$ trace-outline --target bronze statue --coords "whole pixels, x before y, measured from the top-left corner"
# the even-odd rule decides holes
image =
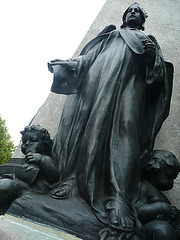
[[[138,220],[134,207],[140,193],[141,173],[141,165],[153,149],[155,138],[163,122],[168,115],[172,88],[173,68],[172,64],[165,61],[162,55],[161,50],[155,38],[151,35],[147,36],[142,32],[147,15],[143,8],[137,3],[133,3],[125,12],[123,16],[123,23],[119,31],[112,25],[107,27],[84,47],[79,57],[67,60],[56,59],[48,63],[49,70],[54,73],[54,79],[51,91],[69,95],[65,104],[57,134],[53,142],[53,157],[58,163],[62,184],[51,192],[52,197],[61,199],[72,197],[73,191],[76,187],[80,195],[92,208],[98,219],[111,228],[130,237],[133,231],[138,235]]]
[[[173,240],[180,239],[180,211],[173,205],[170,202],[167,198],[161,191],[167,191],[173,189],[174,180],[177,176],[180,171],[180,163],[176,158],[173,153],[167,151],[157,150],[152,152],[144,163],[143,170],[143,180],[141,184],[141,189],[139,198],[136,204],[137,211],[139,219],[143,225],[143,229],[145,237],[142,239],[150,240],[152,239],[157,240],[166,239]]]
[[[0,167],[0,175],[5,174],[0,181],[0,189],[8,178],[12,178],[11,182],[16,184],[18,178],[18,187],[12,186],[9,192],[18,193],[12,197],[7,195],[7,199],[14,200],[7,213],[21,216],[65,230],[86,240],[98,239],[103,240],[139,240],[147,240],[152,239],[161,240],[179,240],[179,210],[168,201],[161,191],[172,188],[173,182],[180,170],[178,161],[173,154],[165,151],[153,151],[155,138],[169,112],[172,87],[173,71],[173,65],[165,61],[160,48],[154,36],[143,33],[147,13],[138,3],[134,3],[123,13],[123,23],[119,31],[114,25],[107,26],[83,48],[79,57],[66,60],[56,59],[47,64],[49,69],[54,75],[54,79],[51,90],[56,93],[68,95],[60,121],[59,128],[53,142],[47,137],[46,143],[42,137],[46,130],[34,126],[28,127],[22,132],[22,151],[26,156],[19,168],[14,168],[5,166]],[[158,231],[162,226],[164,231]],[[169,179],[164,178],[168,173]],[[39,130],[40,135],[36,134]]]
[[[21,149],[25,156],[25,157],[21,163],[17,163],[14,161],[8,163],[0,166],[0,208],[1,215],[9,206],[13,200],[21,196],[24,191],[31,191],[39,193],[48,193],[52,188],[50,186],[59,180],[59,174],[55,165],[55,163],[51,156],[52,146],[52,141],[49,134],[47,130],[43,128],[38,125],[24,127],[24,131],[21,132],[22,136],[22,142]]]

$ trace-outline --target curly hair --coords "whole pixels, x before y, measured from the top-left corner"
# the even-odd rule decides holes
[[[180,163],[172,152],[167,151],[163,150],[154,150],[144,162],[143,167],[143,172],[145,172],[147,174],[151,172],[156,172],[160,169],[167,167],[167,166],[175,168],[178,174],[180,171]]]
[[[39,125],[32,125],[30,126],[26,126],[23,131],[19,132],[22,134],[22,139],[21,137],[22,143],[22,144],[26,141],[27,137],[27,133],[31,133],[30,132],[37,135],[39,139],[39,147],[45,154],[49,155],[51,154],[52,146],[52,140],[51,140],[49,132],[44,128],[43,128]]]

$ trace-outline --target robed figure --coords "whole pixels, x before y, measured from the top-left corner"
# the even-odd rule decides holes
[[[138,199],[140,187],[142,161],[153,149],[155,138],[163,122],[168,117],[172,86],[173,65],[164,61],[159,45],[153,36],[147,36],[142,32],[147,14],[139,4],[133,3],[125,12],[123,16],[123,24],[119,31],[112,25],[108,26],[95,38],[86,45],[79,57],[65,61],[59,59],[49,62],[49,70],[54,73],[54,79],[51,91],[68,95],[60,121],[58,132],[54,139],[53,148],[54,159],[58,162],[62,184],[51,195],[56,198],[70,197],[74,189],[91,205],[98,219],[115,229],[130,231],[137,225],[136,214],[132,204]]]

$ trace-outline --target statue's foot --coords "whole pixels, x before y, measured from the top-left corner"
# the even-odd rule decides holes
[[[120,199],[111,197],[112,198],[108,198],[105,203],[105,208],[107,216],[107,221],[109,226],[113,228],[127,232],[131,232],[134,231],[135,223],[135,219],[132,212],[131,211],[127,205]]]
[[[59,187],[52,190],[49,195],[53,198],[58,199],[65,199],[69,198],[70,195],[72,190],[72,185],[69,183],[63,183],[65,184],[61,184]]]
[[[111,228],[104,228],[106,229],[102,229],[99,233],[98,236],[98,240],[109,240],[107,239],[116,240],[140,240],[140,238],[133,233],[121,232],[118,231]]]

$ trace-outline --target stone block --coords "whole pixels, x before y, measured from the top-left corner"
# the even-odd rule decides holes
[[[38,224],[18,218],[8,215],[2,216],[1,214],[0,219],[0,239],[3,240],[30,240],[34,239],[39,240],[76,240],[80,239],[76,237],[61,231],[57,230],[54,228],[50,228],[46,226]]]

